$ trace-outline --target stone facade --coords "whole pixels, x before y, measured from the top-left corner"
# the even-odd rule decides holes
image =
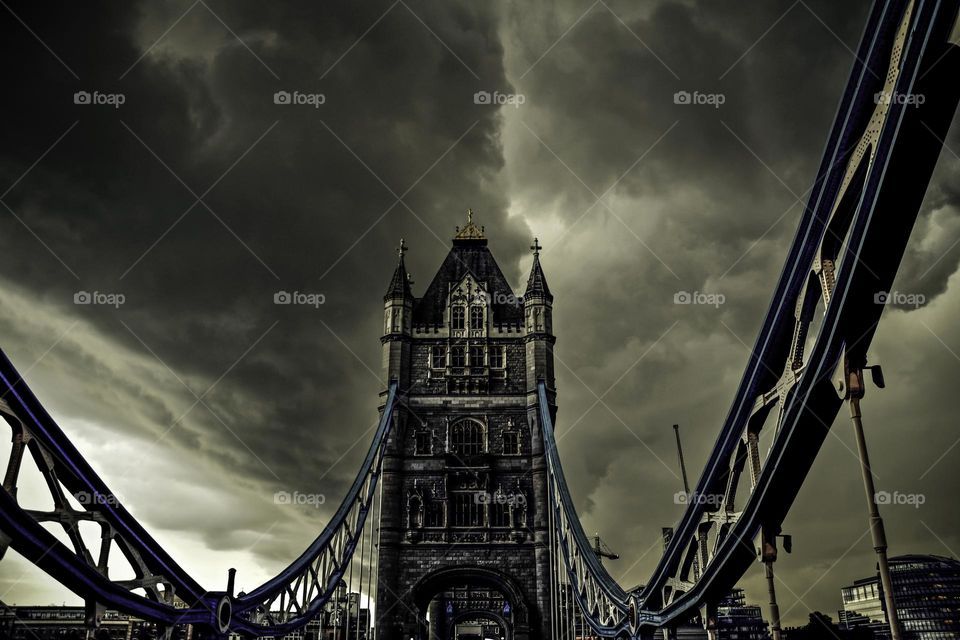
[[[520,640],[549,637],[549,565],[547,553],[545,460],[538,416],[537,382],[545,380],[554,414],[552,299],[539,263],[538,246],[526,291],[521,298],[512,291],[487,246],[483,231],[470,220],[454,239],[452,249],[422,297],[414,297],[404,263],[402,243],[399,262],[384,301],[383,378],[398,381],[400,401],[394,411],[395,424],[384,458],[376,618],[379,637],[388,640],[447,636],[442,621],[474,613],[455,611],[452,599],[445,606],[438,599],[458,588],[487,590],[501,611],[488,612],[491,619],[506,620],[508,636]],[[432,629],[424,622],[429,609]]]

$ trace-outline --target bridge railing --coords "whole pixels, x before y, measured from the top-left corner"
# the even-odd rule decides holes
[[[355,552],[360,548],[359,577],[363,585],[363,557],[368,548],[372,553],[375,522],[367,520],[374,508],[381,474],[384,451],[394,420],[394,409],[397,393],[397,384],[394,380],[389,387],[383,412],[371,445],[357,476],[334,516],[315,540],[301,555],[278,575],[252,591],[235,598],[234,607],[239,620],[233,624],[238,630],[248,628],[263,633],[266,628],[273,634],[283,634],[295,629],[314,618],[338,588],[348,573],[352,576]],[[372,565],[367,567],[369,583],[374,573]],[[370,541],[367,549],[363,549],[365,534]],[[368,587],[367,596],[372,596]]]
[[[557,449],[545,384],[541,381],[538,386],[540,420],[547,466],[549,522],[551,550],[554,557],[555,575],[551,585],[553,599],[560,603],[555,605],[555,625],[565,625],[564,629],[554,633],[560,638],[568,628],[571,632],[576,624],[573,605],[586,614],[582,619],[596,633],[604,637],[613,637],[627,627],[629,619],[628,593],[610,576],[597,557],[581,525],[564,476]]]

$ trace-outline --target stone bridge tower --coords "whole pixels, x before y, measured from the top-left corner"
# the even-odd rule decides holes
[[[523,297],[514,293],[489,249],[483,228],[474,223],[469,210],[466,227],[458,228],[451,249],[421,298],[414,296],[404,262],[405,247],[401,241],[399,261],[384,300],[383,379],[398,379],[401,399],[394,415],[396,422],[384,459],[376,618],[377,636],[385,640],[452,638],[456,629],[514,640],[548,639],[550,623],[545,461],[538,415],[537,381],[545,379],[555,414],[552,318],[552,297],[539,262],[539,244],[535,242],[533,265]]]

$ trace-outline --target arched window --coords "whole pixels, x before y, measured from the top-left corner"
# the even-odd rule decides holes
[[[451,431],[451,452],[462,455],[476,455],[484,452],[485,448],[484,437],[484,430],[481,424],[472,420],[464,420],[452,426]]]
[[[512,507],[512,500],[503,491],[501,486],[492,496],[490,507],[490,525],[493,527],[507,527],[511,526],[510,512]]]
[[[483,307],[477,305],[471,306],[470,315],[470,330],[482,330],[484,326],[484,317]]]
[[[415,495],[410,497],[408,504],[408,516],[409,528],[414,529],[421,528],[423,525],[424,514],[423,501],[419,496]]]
[[[465,327],[465,307],[458,305],[452,308],[451,323],[451,328],[455,330],[463,330]]]

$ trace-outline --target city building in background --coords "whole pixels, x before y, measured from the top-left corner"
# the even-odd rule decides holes
[[[770,636],[768,630],[768,623],[762,618],[760,606],[746,603],[744,592],[742,588],[734,588],[730,594],[719,603],[717,610],[717,618],[718,634],[720,638],[732,640],[768,640]]]
[[[0,637],[4,640],[64,640],[83,639],[87,637],[85,609],[81,606],[17,606],[0,603]],[[115,640],[151,640],[162,636],[154,624],[116,611],[108,610],[103,615],[100,626],[94,637],[98,640],[104,639]],[[173,632],[171,640],[192,640],[192,629],[190,625],[178,625]]]
[[[85,609],[81,606],[22,606],[6,605],[0,602],[0,640],[81,640],[87,638]],[[370,610],[361,606],[361,595],[354,592],[348,592],[344,583],[327,602],[316,617],[300,629],[285,636],[282,640],[368,640],[372,637]],[[107,610],[94,636],[95,640],[158,640],[165,637],[157,625],[116,611]],[[176,625],[169,640],[194,640],[194,631],[191,625]],[[241,640],[240,635],[230,634],[229,640]]]
[[[897,611],[899,615],[904,640],[952,640],[960,637],[960,560],[932,555],[905,555],[889,559]],[[857,581],[841,590],[843,609],[839,614],[841,627],[845,629],[873,629],[876,639],[890,638],[879,577],[875,575]]]
[[[298,630],[283,636],[283,640],[367,640],[372,637],[370,610],[361,606],[361,594],[354,592],[347,592],[346,582],[341,581],[340,587],[326,603],[316,617]]]

